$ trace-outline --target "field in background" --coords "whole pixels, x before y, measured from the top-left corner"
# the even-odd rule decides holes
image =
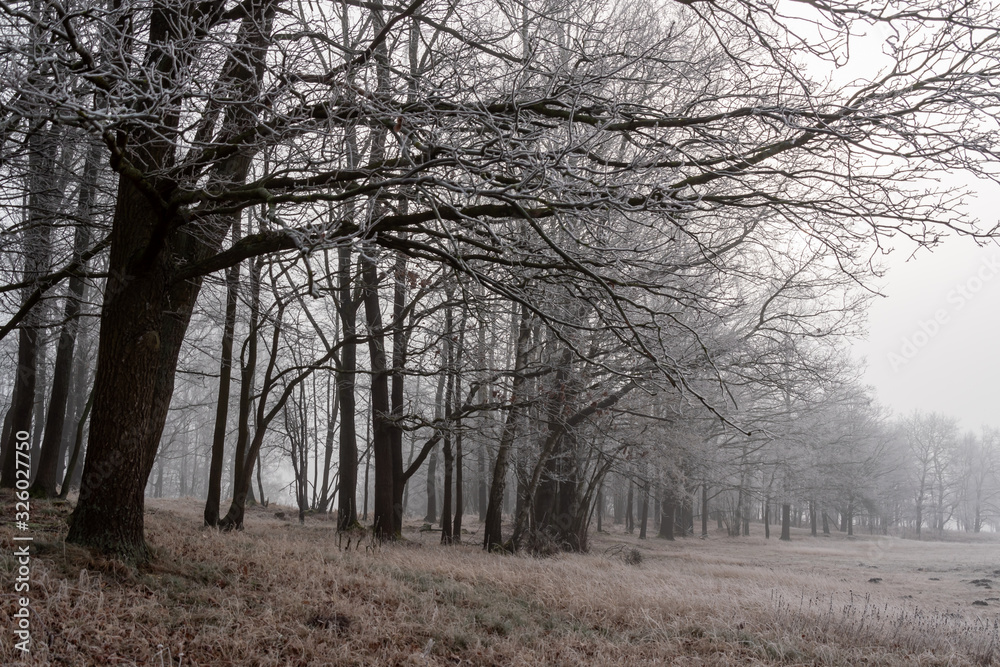
[[[276,508],[250,510],[245,533],[221,534],[201,528],[202,504],[189,500],[148,501],[147,534],[157,559],[138,572],[63,543],[68,505],[41,503],[31,505],[36,548],[32,576],[32,665],[360,665],[793,664],[977,665],[1000,663],[1000,541],[984,536],[965,541],[925,542],[870,536],[813,538],[795,530],[790,544],[758,537],[642,541],[618,531],[593,536],[591,554],[546,558],[489,556],[480,550],[478,533],[463,536],[470,544],[441,548],[438,533],[419,533],[419,523],[407,526],[404,544],[378,547],[366,540],[339,543],[330,519],[310,516],[304,525],[275,517]],[[14,564],[10,525],[0,530],[2,591],[0,665],[16,660],[10,630]],[[469,518],[466,527],[477,532],[479,521]],[[636,549],[641,563],[628,564]]]

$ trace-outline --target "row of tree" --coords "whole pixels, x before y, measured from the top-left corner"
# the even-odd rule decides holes
[[[681,506],[699,483],[706,496],[731,497],[733,522],[743,522],[755,497],[801,503],[803,480],[824,466],[865,469],[862,429],[875,416],[841,350],[858,331],[879,244],[896,233],[932,244],[942,229],[987,235],[964,216],[959,195],[933,180],[944,171],[992,177],[1000,70],[996,8],[989,4],[912,1],[879,9],[838,1],[792,6],[743,0],[673,4],[587,0],[415,0],[399,5],[353,0],[325,4],[259,0],[166,0],[154,3],[26,0],[1,5],[0,173],[4,179],[2,266],[11,384],[3,434],[3,486],[17,485],[13,441],[24,431],[39,439],[34,491],[48,496],[84,460],[79,497],[67,539],[133,560],[146,559],[142,502],[159,454],[212,451],[203,467],[183,474],[207,476],[206,524],[238,529],[269,445],[286,450],[299,509],[336,507],[341,530],[358,523],[360,460],[372,477],[372,525],[382,539],[396,536],[418,473],[428,487],[442,474],[442,540],[460,537],[468,463],[474,459],[486,549],[517,549],[549,541],[580,550],[609,473],[631,479],[667,507]],[[839,66],[871,27],[883,28],[877,75],[845,81]],[[512,533],[501,534],[505,498],[512,511]],[[929,473],[926,498],[943,484]]]

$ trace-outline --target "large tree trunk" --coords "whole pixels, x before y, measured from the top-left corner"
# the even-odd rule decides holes
[[[790,511],[791,507],[789,503],[782,503],[781,530],[780,540],[785,541],[790,541]]]
[[[390,419],[389,372],[384,344],[384,336],[378,290],[378,271],[374,260],[362,253],[361,262],[364,305],[369,336],[369,352],[372,375],[371,386],[371,402],[372,446],[375,462],[374,532],[379,539],[395,540],[400,529],[395,520],[395,482]]]
[[[175,184],[150,176],[152,183],[125,174],[119,178],[118,196],[112,225],[109,276],[105,293],[89,444],[79,502],[73,514],[66,541],[97,548],[129,560],[144,561],[150,555],[143,536],[144,489],[153,464],[172,394],[178,355],[202,281],[198,278],[175,281],[179,261],[196,261],[218,251],[228,231],[229,219],[216,219],[190,225],[174,210],[159,203],[172,195]],[[275,6],[272,2],[250,3],[220,78],[220,85],[240,91],[244,99],[257,99]],[[157,6],[150,12],[146,65],[157,70],[168,84],[180,76],[182,66],[198,55],[176,45],[190,25],[172,6]],[[120,132],[121,146],[132,140],[127,156],[129,170],[152,175],[173,164],[175,145],[158,130],[139,126],[129,136],[127,127]],[[244,182],[255,148],[247,147],[218,162],[210,176],[226,186]],[[219,140],[226,142],[238,136],[256,119],[252,111],[235,106],[225,117]],[[157,109],[165,129],[179,126],[179,111],[168,107]]]
[[[393,450],[394,441],[391,414],[389,379],[390,371],[385,346],[385,332],[380,308],[378,267],[373,256],[374,247],[370,247],[360,254],[363,299],[369,338],[369,351],[371,374],[371,418],[372,434],[371,445],[375,460],[374,534],[381,540],[398,538],[401,527],[397,522],[397,491],[400,487],[396,474],[401,465],[401,449],[397,458]],[[388,94],[390,86],[389,54],[385,41],[380,41],[374,51],[378,94]],[[370,159],[376,163],[385,158],[386,129],[380,125],[371,138]],[[372,10],[373,25],[377,33],[387,25],[381,7]],[[384,211],[384,204],[376,198],[370,202],[374,219],[380,217]]]
[[[195,280],[171,286],[171,253],[161,248],[148,261],[136,262],[148,251],[149,237],[161,216],[129,179],[121,178],[113,228],[109,276],[104,301],[89,443],[79,500],[72,519],[66,541],[93,547],[131,561],[147,561],[149,554],[143,535],[143,493],[163,428],[173,388],[177,358],[201,280]]]
[[[358,305],[352,296],[352,251],[350,246],[345,244],[338,249],[338,285],[339,297],[338,312],[341,322],[343,341],[341,353],[341,363],[336,372],[340,415],[339,454],[339,465],[340,487],[338,497],[338,530],[345,531],[359,525],[357,507],[358,453],[357,449],[355,380],[357,365],[357,341],[356,322]]]

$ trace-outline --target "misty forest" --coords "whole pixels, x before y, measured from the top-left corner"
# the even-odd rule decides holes
[[[0,500],[1,663],[30,665],[803,664],[1000,664],[1000,514],[1000,424],[969,424],[943,411],[894,411],[864,378],[865,360],[851,348],[863,336],[891,256],[962,239],[989,248],[1000,235],[1000,223],[973,215],[968,202],[1000,184],[1000,4],[988,0],[233,0],[0,0]]]

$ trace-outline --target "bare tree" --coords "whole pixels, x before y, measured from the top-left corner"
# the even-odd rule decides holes
[[[141,561],[149,555],[142,536],[142,497],[166,419],[181,347],[204,277],[254,256],[287,253],[303,262],[319,251],[351,245],[363,252],[362,283],[371,340],[377,526],[384,536],[395,532],[405,472],[392,429],[391,358],[375,339],[393,334],[380,323],[378,257],[445,265],[520,308],[553,341],[553,368],[575,382],[605,373],[619,379],[608,392],[619,401],[637,388],[673,387],[723,413],[724,393],[706,391],[717,347],[704,344],[745,292],[725,290],[769,279],[793,301],[800,279],[776,258],[806,244],[818,256],[808,264],[866,280],[870,243],[897,231],[931,243],[943,227],[973,232],[953,191],[933,191],[928,178],[946,170],[989,176],[996,140],[988,129],[997,109],[996,7],[924,1],[878,13],[837,0],[811,6],[824,41],[780,5],[681,3],[665,8],[642,2],[561,1],[532,6],[472,0],[450,3],[415,0],[394,8],[349,0],[331,7],[258,0],[233,8],[184,0],[164,5],[48,6],[42,16],[16,4],[0,6],[6,51],[19,64],[9,72],[49,71],[44,80],[6,74],[1,126],[19,127],[36,122],[41,112],[21,100],[45,100],[43,116],[56,125],[75,125],[99,138],[118,177],[88,451],[81,494],[68,539]],[[897,36],[885,51],[886,67],[864,81],[811,80],[796,60],[804,53],[817,62],[840,63],[852,32],[872,23],[888,25]],[[570,393],[559,420],[550,419],[527,481],[532,496],[548,465],[607,404],[580,382]],[[233,219],[245,210],[259,211],[260,231],[228,243]],[[785,321],[801,340],[818,335],[810,317]],[[352,126],[358,141],[357,163],[350,165],[344,145]],[[595,330],[604,330],[614,343],[588,348]],[[765,307],[759,340],[774,321]]]

